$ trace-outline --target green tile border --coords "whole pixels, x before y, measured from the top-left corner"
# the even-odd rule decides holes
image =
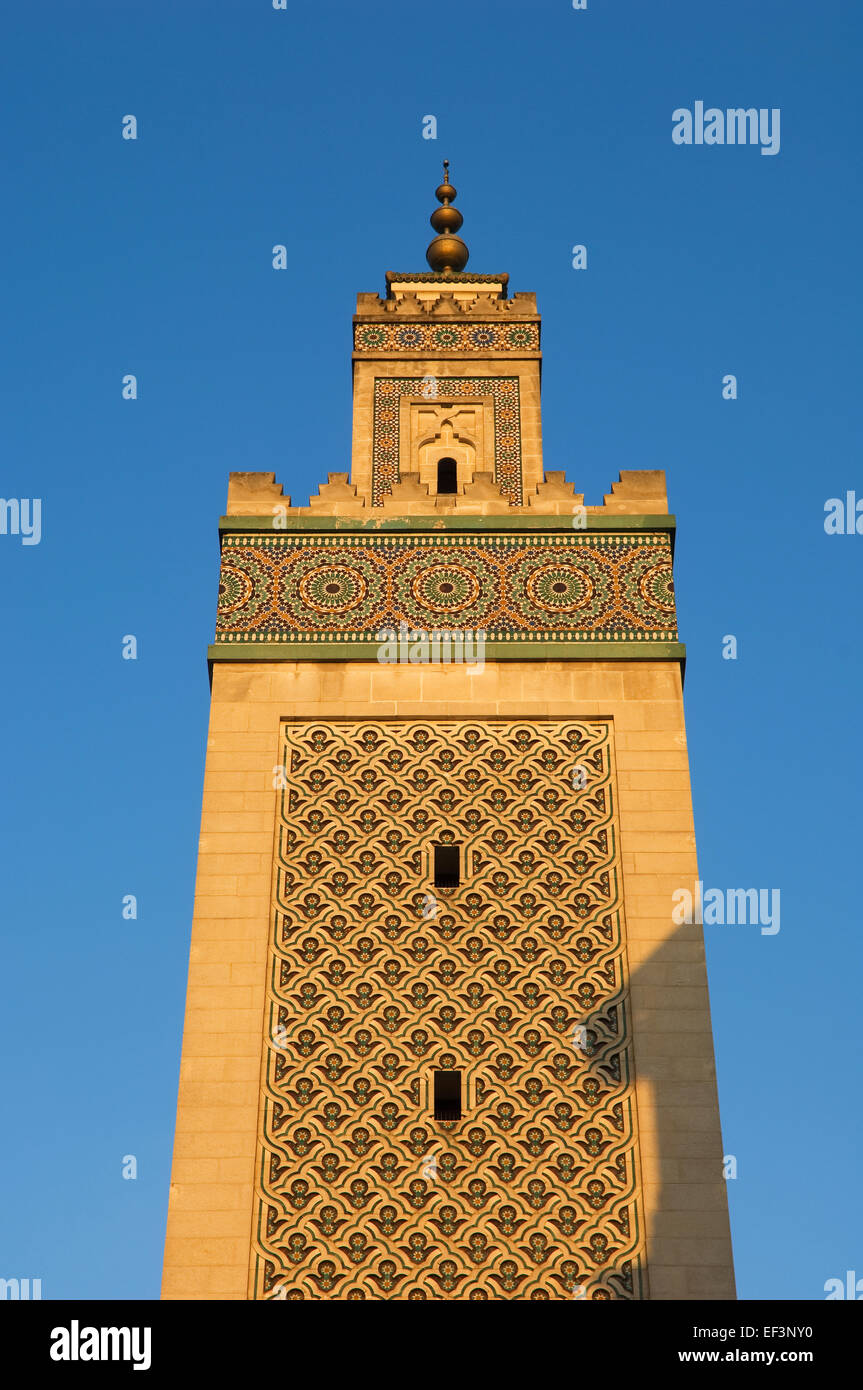
[[[488,640],[485,645],[484,660],[555,660],[648,660],[685,662],[686,649],[683,643],[638,640],[596,641],[532,640],[504,642]],[[219,642],[208,646],[208,662],[223,661],[376,661],[379,644],[374,642],[320,642],[305,639],[272,643],[239,643]]]
[[[219,534],[268,532],[276,536],[285,536],[293,533],[342,532],[346,531],[371,535],[383,532],[443,532],[474,531],[497,532],[547,530],[582,534],[603,531],[630,531],[651,530],[671,532],[673,540],[677,519],[672,514],[658,515],[645,514],[627,515],[588,516],[586,527],[573,528],[571,515],[510,516],[500,515],[463,516],[459,518],[426,516],[388,517],[379,515],[366,518],[332,516],[282,517],[280,526],[275,527],[271,516],[242,516],[222,517],[219,521]]]

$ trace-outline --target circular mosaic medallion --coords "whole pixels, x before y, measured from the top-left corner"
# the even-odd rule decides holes
[[[445,349],[457,347],[460,336],[459,331],[456,327],[448,325],[438,327],[434,330],[433,337],[433,342],[435,346]]]
[[[675,612],[674,586],[672,568],[664,556],[660,562],[652,564],[639,576],[638,587],[641,598],[648,608],[659,611],[673,619]]]
[[[292,629],[332,628],[357,631],[374,624],[385,608],[385,584],[380,566],[370,555],[346,549],[335,549],[326,556],[307,550],[290,555],[281,569],[278,597],[281,621]]]
[[[668,547],[644,546],[623,559],[618,568],[618,580],[622,611],[631,625],[650,631],[672,628],[676,625],[673,580],[670,551]]]
[[[486,325],[471,328],[469,335],[470,342],[473,347],[482,348],[487,348],[491,346],[495,343],[497,336],[496,328]]]
[[[363,602],[367,592],[367,584],[360,571],[342,564],[323,564],[303,575],[299,585],[299,593],[302,600],[314,613],[321,617],[331,614],[343,614],[355,609]]]
[[[398,346],[404,348],[418,347],[423,343],[424,333],[423,327],[411,325],[400,327],[396,333],[396,341]]]
[[[273,609],[277,563],[273,554],[260,549],[225,544],[222,555],[216,630],[218,635],[249,632],[266,622]]]
[[[411,582],[411,592],[417,604],[438,613],[455,613],[475,603],[480,593],[479,579],[469,568],[456,564],[434,565],[415,574]]]
[[[450,619],[460,627],[480,628],[499,607],[499,574],[497,565],[468,547],[448,547],[446,551],[438,548],[415,550],[405,555],[393,572],[393,599],[404,620],[419,628],[426,628]]]
[[[526,589],[529,599],[536,607],[549,614],[567,614],[576,612],[588,606],[593,600],[595,587],[587,571],[572,564],[552,563],[537,565],[527,576]]]
[[[358,349],[372,350],[381,348],[384,344],[386,335],[383,326],[371,326],[365,325],[359,327],[357,331],[357,345]]]
[[[514,555],[508,568],[507,601],[512,616],[520,628],[535,625],[540,629],[595,628],[604,625],[610,618],[615,606],[612,577],[602,557],[582,547],[551,547]]]
[[[226,563],[223,563],[220,576],[218,599],[218,612],[220,616],[226,617],[234,613],[248,601],[253,591],[253,581],[249,574]]]

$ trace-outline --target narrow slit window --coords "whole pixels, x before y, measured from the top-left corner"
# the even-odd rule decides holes
[[[434,1075],[434,1119],[442,1121],[456,1121],[462,1119],[461,1090],[461,1070],[435,1070]]]
[[[454,888],[460,885],[460,847],[456,845],[434,845],[434,886],[444,888]]]
[[[442,494],[457,494],[457,464],[454,458],[445,457],[440,459],[437,466],[437,493]]]

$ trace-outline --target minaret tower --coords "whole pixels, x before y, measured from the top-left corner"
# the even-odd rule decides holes
[[[446,162],[424,272],[386,273],[386,294],[360,293],[354,320],[351,470],[332,472],[306,506],[293,506],[271,473],[232,473],[222,522],[218,621],[211,649],[212,702],[163,1291],[163,1298],[329,1300],[617,1300],[730,1298],[734,1292],[701,926],[674,924],[672,894],[697,880],[672,571],[673,526],[660,471],[624,470],[601,505],[587,505],[561,469],[544,469],[540,411],[540,320],[533,293],[510,293],[507,274],[472,274]]]

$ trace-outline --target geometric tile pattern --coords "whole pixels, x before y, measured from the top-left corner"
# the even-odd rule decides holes
[[[539,350],[539,325],[535,322],[516,322],[505,324],[490,322],[450,323],[359,324],[355,325],[354,344],[355,351],[386,351],[390,353],[403,352],[414,357],[418,353],[489,351],[516,354]]]
[[[665,533],[557,533],[552,534],[338,535],[225,535],[223,542],[216,640],[221,641],[260,641],[340,639],[375,641],[381,629],[404,623],[417,630],[483,630],[489,639],[548,634],[585,638],[677,640],[670,543]]]
[[[609,722],[494,720],[302,721],[283,724],[283,774],[277,836],[254,1223],[253,1298],[304,1300],[631,1300],[647,1297],[629,1014],[624,912]],[[462,1070],[465,1102],[461,1121],[435,1121],[428,1088],[435,1068]],[[460,887],[435,889],[431,867],[434,843],[458,844],[463,868]]]
[[[518,377],[447,377],[435,378],[437,395],[426,397],[436,405],[446,400],[491,395],[494,403],[494,480],[512,505],[522,505],[522,481],[519,388]],[[420,398],[430,389],[427,376],[404,378],[375,378],[372,466],[372,505],[381,505],[384,497],[399,479],[399,402],[401,397]]]

